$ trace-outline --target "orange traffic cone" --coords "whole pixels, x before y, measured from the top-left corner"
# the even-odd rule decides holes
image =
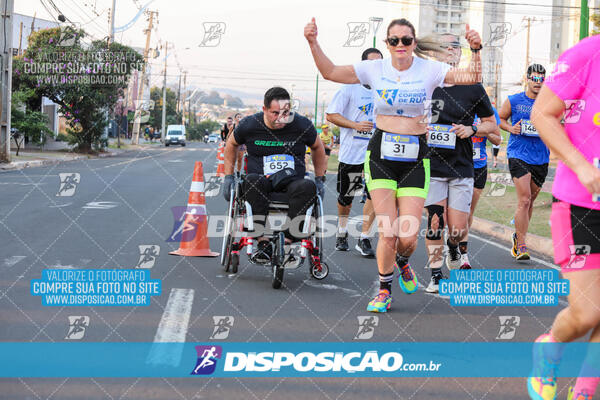
[[[195,165],[184,222],[184,231],[181,237],[180,249],[169,253],[170,254],[184,256],[194,256],[217,257],[219,253],[210,251],[209,242],[207,235],[207,215],[204,190],[204,183],[202,162],[196,162]],[[186,231],[185,227],[191,228]],[[193,224],[197,225],[195,230]]]
[[[226,176],[225,175],[225,171],[224,164],[225,158],[224,153],[222,153],[217,155],[218,162],[216,175],[220,177]]]

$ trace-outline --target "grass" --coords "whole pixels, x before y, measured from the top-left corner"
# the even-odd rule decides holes
[[[475,216],[495,222],[510,227],[517,205],[517,197],[514,187],[508,186],[506,191],[503,196],[496,197],[488,196],[491,183],[487,182],[475,211]],[[551,232],[549,223],[551,210],[552,196],[550,193],[540,192],[534,204],[533,213],[528,232],[541,236],[551,238]]]
[[[327,168],[328,172],[332,172],[337,173],[338,167],[338,162],[339,164],[338,158],[338,154],[332,152],[329,158]]]

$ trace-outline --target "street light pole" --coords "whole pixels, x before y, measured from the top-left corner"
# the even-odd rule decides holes
[[[580,40],[581,40],[589,36],[589,12],[588,1],[586,0],[581,0],[580,24]]]
[[[376,48],[376,36],[378,29],[380,25],[383,20],[383,18],[379,17],[371,17],[370,20],[373,31],[373,47]]]
[[[168,46],[168,42],[165,42],[165,56],[164,69],[163,82],[162,105],[162,114],[161,137],[161,142],[164,142],[165,131],[166,127],[166,91],[167,85],[166,81],[167,77],[167,66]]]
[[[110,16],[110,31],[108,44],[110,45],[114,40],[114,23],[115,25],[114,19],[116,4],[116,0],[112,0],[112,6]]]
[[[317,122],[318,104],[318,89],[319,75],[317,74],[316,80],[315,99],[315,108],[314,123],[315,127],[317,126]]]

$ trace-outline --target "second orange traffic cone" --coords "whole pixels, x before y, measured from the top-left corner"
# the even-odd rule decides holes
[[[193,256],[216,257],[219,253],[210,251],[209,240],[207,236],[207,213],[205,199],[204,188],[203,167],[201,162],[196,162],[194,170],[184,222],[184,231],[181,237],[181,241],[179,249],[168,254],[184,256]],[[195,230],[193,224],[197,225]],[[191,228],[186,231],[186,227]]]

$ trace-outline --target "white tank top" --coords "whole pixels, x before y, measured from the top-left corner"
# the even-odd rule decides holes
[[[417,117],[425,114],[426,101],[431,101],[433,91],[438,87],[444,87],[444,80],[447,73],[451,68],[449,64],[413,56],[413,61],[411,67],[404,71],[399,71],[393,67],[390,58],[360,61],[354,65],[354,70],[361,84],[369,85],[373,89],[375,111],[375,115],[392,115],[408,117]]]

